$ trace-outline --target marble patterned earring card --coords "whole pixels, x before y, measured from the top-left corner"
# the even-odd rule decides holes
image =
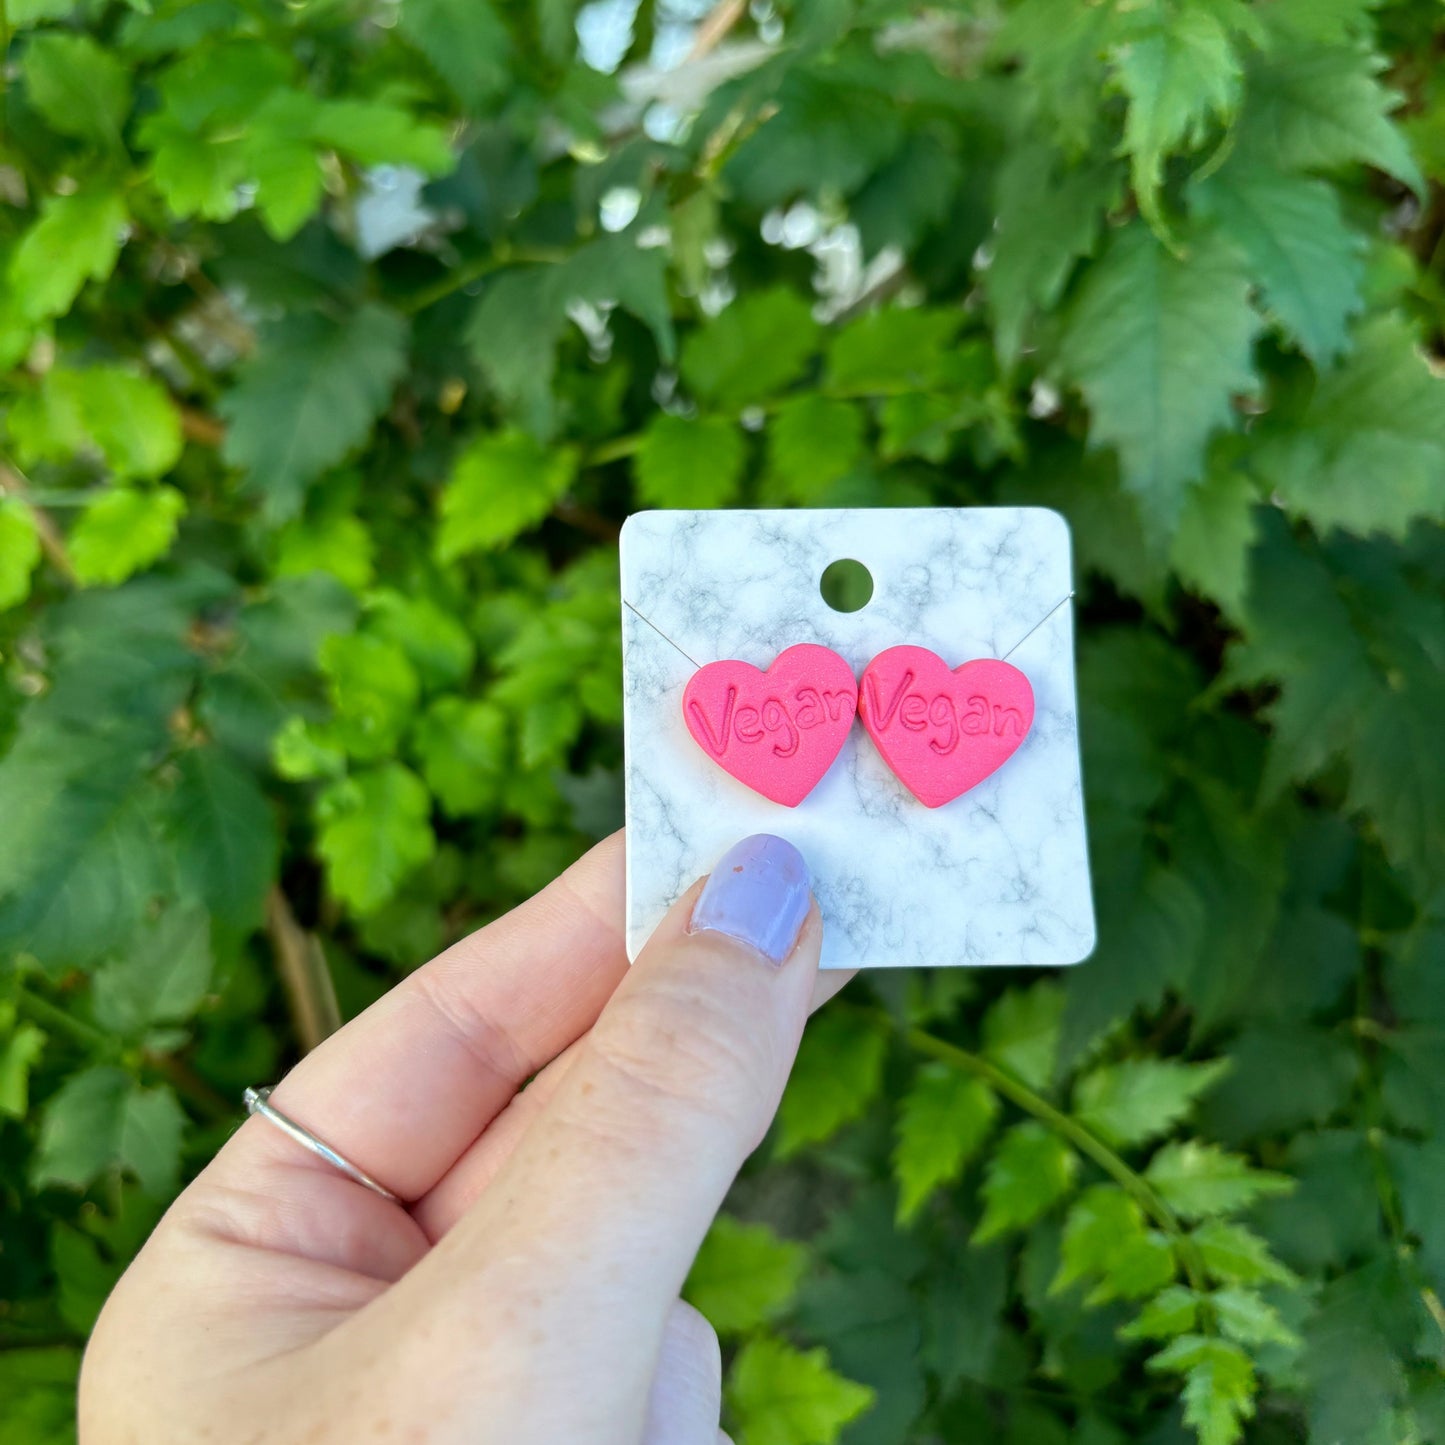
[[[1066,965],[1086,959],[1096,939],[1081,788],[1074,666],[1070,542],[1067,524],[1056,512],[1034,508],[641,512],[622,529],[621,565],[626,771],[628,951],[634,957],[668,907],[741,836],[768,831],[792,840],[809,862],[825,927],[823,967]],[[1023,741],[981,781],[939,806],[925,806],[892,769],[856,718],[826,773],[794,807],[770,800],[718,765],[684,723],[683,698],[691,676],[707,663],[734,659],[765,670],[789,647],[803,642],[830,648],[862,680],[871,661],[897,646],[928,649],[952,669],[978,659],[1006,661],[1026,676],[1035,708]],[[934,707],[939,747],[981,724],[985,709],[962,693],[954,709],[931,697],[897,699],[898,714],[927,727]],[[839,559],[854,559],[872,575],[872,598],[855,612],[833,611],[819,590],[823,570]],[[748,714],[746,735],[754,747],[789,746],[782,699],[772,735]]]

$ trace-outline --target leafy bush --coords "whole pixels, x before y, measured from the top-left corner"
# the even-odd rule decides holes
[[[1440,8],[1426,0],[989,0],[916,9],[893,0],[724,1],[711,16],[621,1],[395,0],[10,0],[0,330],[6,385],[0,495],[0,1393],[5,1443],[61,1439],[80,1345],[104,1294],[169,1197],[233,1127],[238,1097],[451,938],[515,903],[620,819],[615,533],[630,506],[1041,504],[1070,516],[1079,560],[1083,734],[1101,946],[1070,975],[896,974],[862,980],[812,1026],[777,1129],[702,1252],[689,1287],[729,1346],[728,1421],[745,1445],[886,1445],[907,1441],[1393,1444],[1445,1440],[1445,1153],[1438,1138],[1445,1017],[1445,545],[1445,391],[1431,369],[1444,315],[1445,101],[1439,93]]]

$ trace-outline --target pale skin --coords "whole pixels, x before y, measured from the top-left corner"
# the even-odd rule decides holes
[[[700,882],[678,902],[630,970],[623,949],[622,842],[614,835],[529,902],[428,963],[296,1066],[271,1099],[406,1202],[399,1206],[349,1180],[259,1117],[248,1120],[171,1208],[106,1305],[86,1355],[80,1390],[81,1445],[352,1445],[373,1441],[434,1445],[719,1445],[719,1346],[709,1324],[678,1297],[692,1259],[733,1178],[772,1120],[809,1011],[847,977],[816,972],[822,926],[815,906],[782,964],[721,933],[687,931]]]

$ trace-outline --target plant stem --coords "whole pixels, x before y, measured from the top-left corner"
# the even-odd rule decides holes
[[[558,248],[535,248],[515,251],[508,247],[500,247],[488,256],[452,270],[430,286],[423,288],[398,304],[404,314],[413,315],[428,308],[478,280],[509,266],[532,264],[559,264],[569,259],[571,252]]]
[[[43,1024],[54,1031],[65,1034],[77,1042],[113,1055],[117,1050],[117,1044],[104,1031],[82,1020],[73,1017],[64,1010],[22,984],[17,984],[15,990],[17,1002],[34,1021]]]
[[[746,0],[719,0],[697,27],[692,46],[686,58],[687,63],[696,62],[706,57],[725,38],[747,11],[748,7]]]
[[[32,1020],[111,1060],[122,1059],[122,1043],[98,1027],[73,1017],[63,1009],[22,984],[17,984],[15,994],[18,1005]],[[141,1067],[148,1074],[169,1082],[202,1115],[215,1123],[237,1116],[238,1109],[201,1078],[188,1064],[178,1058],[145,1049],[140,1056]]]
[[[640,449],[642,442],[642,433],[632,433],[610,439],[594,447],[584,455],[582,464],[586,467],[602,466],[635,454]]]
[[[240,1118],[240,1102],[228,1100],[209,1084],[184,1061],[174,1056],[147,1050],[142,1055],[143,1066],[149,1071],[170,1083],[197,1111],[215,1124]]]
[[[994,1063],[922,1029],[897,1022],[885,1010],[845,1001],[839,1005],[870,1021],[875,1027],[898,1033],[911,1049],[980,1078],[998,1093],[1046,1125],[1101,1168],[1138,1203],[1141,1208],[1174,1243],[1192,1288],[1201,1293],[1207,1288],[1202,1258],[1174,1211],[1146,1179],[1124,1161],[1111,1147],[1077,1120],[1062,1112],[1023,1082]]]
[[[25,502],[30,508],[42,550],[51,563],[71,585],[78,585],[78,578],[62,537],[48,513],[31,500],[29,482],[12,463],[0,456],[0,495],[8,493]]]
[[[286,995],[297,1040],[307,1053],[340,1027],[341,1017],[334,986],[319,941],[299,924],[285,894],[277,886],[267,895],[266,929],[275,951],[278,970]]]
[[[6,0],[0,0],[0,142],[7,138],[6,118],[7,108],[6,104],[8,87],[8,53],[11,37],[11,31]]]

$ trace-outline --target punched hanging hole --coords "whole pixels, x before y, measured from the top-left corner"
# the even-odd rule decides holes
[[[824,601],[833,610],[845,613],[855,612],[867,605],[873,595],[873,579],[865,565],[853,559],[844,558],[833,562],[826,567],[820,579],[820,591]]]

